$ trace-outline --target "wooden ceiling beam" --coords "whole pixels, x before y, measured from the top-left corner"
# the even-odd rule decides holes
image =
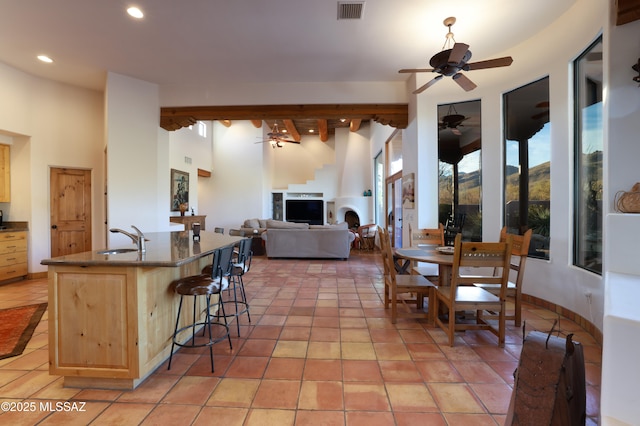
[[[355,132],[358,131],[361,125],[362,120],[360,119],[352,119],[349,126],[351,132]]]
[[[251,120],[251,122],[255,128],[261,128],[262,126],[262,120]]]
[[[640,19],[640,0],[616,0],[616,25],[623,25],[634,21]]]
[[[284,119],[283,122],[287,131],[290,136],[294,141],[299,142],[301,141],[301,136],[294,123],[292,119]]]
[[[231,120],[225,119],[223,120],[219,120],[219,121],[223,126],[227,127],[227,128],[231,126],[232,123]]]
[[[262,105],[240,106],[205,106],[183,107],[162,107],[160,114],[160,126],[167,130],[175,130],[193,124],[199,120],[207,121],[224,120],[278,120],[315,119],[338,119],[342,118],[366,120],[373,120],[379,123],[402,129],[408,125],[408,104],[313,104],[311,105]]]
[[[322,142],[326,142],[329,138],[328,131],[328,127],[327,120],[325,119],[318,119],[317,121],[319,137]]]

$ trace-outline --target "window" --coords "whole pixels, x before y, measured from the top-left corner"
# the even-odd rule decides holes
[[[438,106],[438,125],[439,189],[438,194],[439,202],[439,222],[445,225],[451,224],[461,228],[464,241],[482,241],[482,215],[481,152],[481,102],[478,100],[465,102]]]
[[[575,206],[574,219],[574,265],[599,274],[602,274],[602,212],[603,166],[602,79],[603,70],[602,61],[602,38],[600,37],[574,61],[574,106],[575,136],[574,159],[575,164],[574,197]]]
[[[521,234],[531,228],[533,233],[528,256],[549,259],[550,218],[550,150],[551,146],[549,114],[549,79],[547,77],[504,94],[504,129],[505,151],[504,174],[504,197],[505,203],[504,222],[510,233]]]
[[[385,186],[385,182],[384,167],[382,151],[381,151],[375,156],[374,163],[375,195],[374,207],[375,205],[375,223],[381,226],[385,226],[385,196],[384,192]]]

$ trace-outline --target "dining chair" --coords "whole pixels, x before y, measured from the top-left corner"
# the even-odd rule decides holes
[[[488,330],[498,337],[498,345],[503,348],[505,339],[505,308],[506,288],[508,280],[511,248],[511,237],[504,242],[462,242],[460,233],[454,240],[454,256],[450,286],[440,286],[435,289],[436,294],[434,312],[439,313],[441,307],[448,309],[447,318],[436,315],[435,323],[447,333],[450,346],[454,346],[455,332],[469,330]],[[498,296],[473,284],[477,283],[498,284],[501,291]],[[482,272],[487,271],[485,275],[478,275],[468,276],[461,273],[462,269],[467,267],[481,268]],[[462,317],[459,322],[456,313],[460,311],[476,311],[475,321]],[[484,317],[484,311],[490,311],[498,315],[497,326]],[[494,268],[499,268],[503,272],[497,276],[493,273]]]
[[[395,324],[398,317],[409,318],[427,318],[432,323],[435,311],[431,309],[424,313],[422,302],[422,298],[428,294],[431,308],[435,285],[421,275],[401,275],[396,273],[390,239],[388,232],[378,226],[378,234],[380,238],[381,251],[383,260],[385,283],[385,310],[391,306],[391,322]],[[412,294],[417,295],[415,299],[399,297],[404,294]],[[401,303],[405,309],[404,312],[399,312],[398,307]]]
[[[372,250],[375,248],[376,224],[368,224],[357,227],[357,232],[359,243],[359,250]]]
[[[444,227],[444,239],[445,245],[449,246],[453,245],[455,238],[457,234],[461,233],[465,223],[466,217],[466,213],[459,213],[454,216],[448,219]]]
[[[522,284],[525,266],[528,255],[532,233],[531,229],[525,232],[524,235],[507,234],[507,227],[503,227],[500,233],[499,241],[504,242],[511,236],[512,248],[509,269],[516,272],[516,277],[515,281],[508,280],[507,286],[506,295],[514,298],[514,314],[504,316],[508,320],[514,320],[515,327],[520,327],[522,319]],[[480,283],[473,283],[477,286],[498,295],[500,291],[500,286],[496,284]],[[495,275],[500,271],[494,271]]]
[[[411,247],[416,247],[420,244],[427,244],[431,245],[444,246],[444,226],[440,223],[438,228],[425,228],[413,230],[409,224],[410,243]],[[414,262],[411,272],[413,274],[421,275],[433,282],[438,283],[438,266],[434,264],[429,264],[422,262]]]

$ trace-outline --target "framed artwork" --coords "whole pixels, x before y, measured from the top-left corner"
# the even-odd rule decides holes
[[[188,208],[189,196],[189,173],[181,171],[175,169],[171,169],[171,211],[180,211],[183,213]]]
[[[403,208],[414,209],[415,185],[415,177],[414,173],[410,173],[402,176],[402,204]]]

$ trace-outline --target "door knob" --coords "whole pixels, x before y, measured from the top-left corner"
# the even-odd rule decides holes
[[[53,225],[52,224],[51,229],[57,229],[57,225]]]

